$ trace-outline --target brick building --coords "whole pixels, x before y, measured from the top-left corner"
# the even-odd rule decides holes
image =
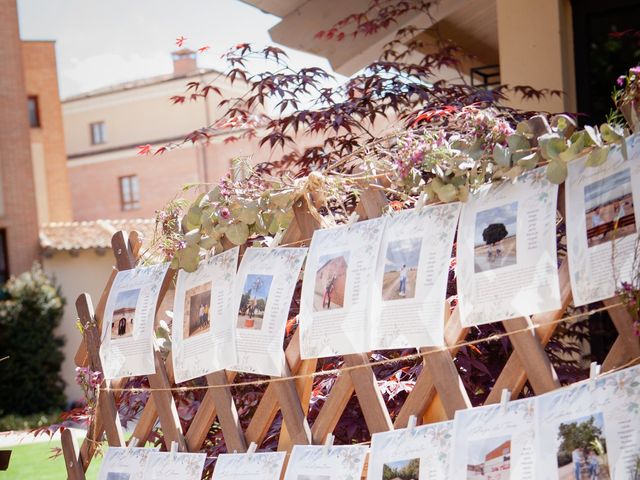
[[[71,220],[70,200],[66,173],[61,114],[58,92],[54,42],[24,42],[20,40],[16,4],[15,0],[0,0],[0,62],[2,69],[0,80],[0,281],[5,281],[10,274],[18,274],[30,268],[33,261],[38,258],[38,225],[43,222]]]
[[[157,156],[139,156],[137,146],[149,144],[159,146],[172,142],[180,142],[192,131],[212,124],[219,116],[218,104],[220,97],[214,94],[205,99],[177,104],[171,102],[170,97],[184,94],[188,82],[214,83],[225,97],[242,95],[246,87],[239,82],[232,85],[215,70],[198,68],[195,52],[185,49],[172,53],[174,69],[172,73],[112,86],[65,99],[63,105],[69,177],[73,185],[72,202],[75,220],[115,219],[120,218],[149,218],[177,195],[184,184],[217,182],[229,169],[232,157],[253,155],[258,150],[257,143],[243,140],[231,143],[223,142],[230,134],[228,129],[213,137],[207,145],[200,143],[186,145]]]

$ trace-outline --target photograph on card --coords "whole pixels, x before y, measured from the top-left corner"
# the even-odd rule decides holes
[[[130,480],[130,475],[129,473],[117,472],[108,472],[107,475],[106,479],[109,480]]]
[[[475,440],[468,443],[467,458],[467,480],[510,480],[511,451],[511,440],[510,436],[502,436],[493,437]]]
[[[386,252],[383,277],[382,296],[385,301],[411,298],[415,297],[417,273],[422,242],[422,238],[411,238],[388,242]]]
[[[593,479],[604,480],[610,480],[604,428],[604,419],[602,413],[596,413],[591,415],[583,416],[574,420],[560,423],[557,429],[558,448],[557,452],[558,480],[589,480]]]
[[[346,281],[347,275],[349,256],[349,251],[326,254],[319,257],[318,267],[316,271],[314,292],[313,311],[321,311],[339,309],[344,307]]]
[[[140,289],[132,289],[118,292],[113,310],[111,330],[111,338],[115,340],[127,338],[133,336],[134,321],[137,304],[140,293]]]
[[[477,212],[475,226],[474,252],[475,274],[517,264],[517,244],[516,239],[518,201]]]
[[[259,274],[248,274],[245,280],[238,313],[237,328],[241,329],[256,330],[261,330],[263,324],[263,320],[270,291],[273,280],[273,275]]]
[[[205,333],[210,330],[211,322],[210,312],[211,304],[211,282],[210,282],[188,289],[185,293],[183,328],[183,339],[185,340],[191,337]]]
[[[408,459],[395,461],[385,463],[383,466],[382,480],[418,480],[420,477],[419,473],[420,469],[420,458],[412,458]]]
[[[297,476],[297,480],[331,480],[331,476],[326,474],[300,474]]]
[[[619,239],[627,236],[636,233],[636,226],[631,184],[630,170],[626,169],[584,186],[584,196],[586,220],[587,240],[588,247],[596,246],[615,239]]]

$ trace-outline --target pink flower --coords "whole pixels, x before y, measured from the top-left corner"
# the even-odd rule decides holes
[[[620,76],[619,76],[616,82],[618,86],[624,86],[626,80],[626,76],[622,75]]]
[[[228,208],[224,207],[219,210],[219,217],[225,220],[229,220],[231,217],[231,213]]]
[[[637,75],[640,74],[640,65],[635,67],[634,67],[630,69],[630,72]]]

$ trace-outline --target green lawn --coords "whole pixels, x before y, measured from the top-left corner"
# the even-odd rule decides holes
[[[43,442],[21,445],[10,447],[3,447],[3,449],[12,449],[12,454],[7,472],[0,472],[0,480],[23,480],[27,479],[42,480],[64,480],[67,478],[64,464],[64,460],[62,455],[54,459],[48,458],[52,455],[51,448],[60,447],[60,442],[56,440],[49,442]],[[92,462],[86,476],[87,480],[95,480],[97,477],[102,457],[97,455]]]

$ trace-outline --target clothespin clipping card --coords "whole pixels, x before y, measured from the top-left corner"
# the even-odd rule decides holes
[[[508,403],[511,399],[511,394],[510,390],[506,389],[503,389],[501,393],[501,399],[500,403],[501,407],[501,411],[506,414]]]
[[[251,443],[248,448],[246,454],[247,456],[245,457],[249,460],[254,456],[252,455],[256,452],[257,446],[258,445],[254,442],[251,442]]]
[[[138,445],[138,439],[135,437],[131,437],[127,446],[127,448],[131,449],[132,448],[136,448]]]
[[[407,424],[406,431],[408,435],[414,435],[417,424],[417,418],[415,415],[411,415],[408,420]]]
[[[334,435],[331,433],[329,433],[326,438],[323,449],[323,456],[328,456],[333,445],[334,441]]]
[[[414,207],[416,211],[420,211],[425,205],[427,200],[427,194],[423,191],[419,196],[414,206]]]
[[[589,379],[591,391],[595,388],[596,382],[597,379],[600,373],[601,367],[597,362],[591,362],[590,367],[590,375]]]
[[[178,452],[178,442],[172,440],[170,450],[171,458],[171,462],[175,462],[176,453]]]
[[[279,246],[283,238],[284,238],[285,230],[279,230],[274,236],[269,244],[269,248],[275,248]]]
[[[349,217],[347,223],[347,225],[351,225],[357,222],[359,218],[359,215],[354,211]]]

